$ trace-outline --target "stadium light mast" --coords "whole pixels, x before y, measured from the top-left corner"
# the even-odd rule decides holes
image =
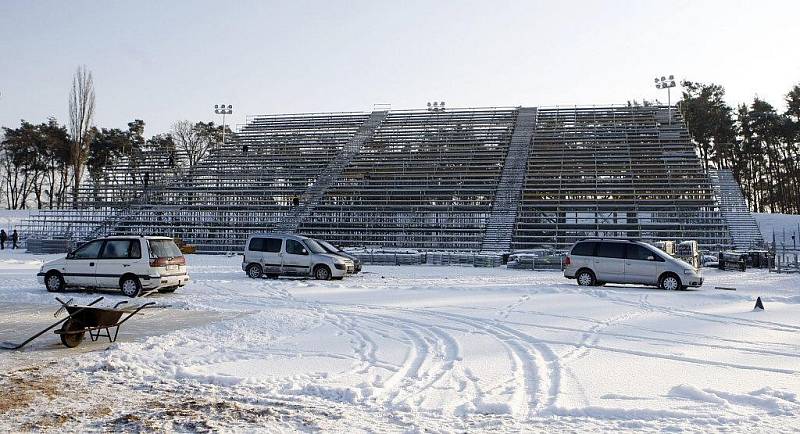
[[[671,95],[670,88],[676,87],[676,83],[674,79],[674,75],[669,75],[668,78],[663,76],[659,79],[657,76],[655,79],[655,85],[657,89],[666,89],[668,93],[668,113],[669,123],[671,126]]]
[[[218,105],[214,104],[214,113],[222,115],[222,147],[225,143],[225,116],[231,114],[232,114],[232,105],[226,105],[224,104]]]
[[[443,101],[439,102],[432,102],[434,103],[428,102],[427,105],[427,111],[437,112],[444,111],[445,109],[445,103],[446,102]]]

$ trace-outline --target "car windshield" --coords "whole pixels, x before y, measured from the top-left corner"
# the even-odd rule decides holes
[[[178,257],[182,256],[182,253],[173,240],[149,240],[150,249],[151,253],[151,257],[161,258]]]
[[[311,239],[304,239],[304,241],[309,250],[314,253],[326,253],[326,250],[321,247],[318,243]]]
[[[322,240],[313,240],[315,241],[322,247],[331,252],[337,252],[341,250],[339,249],[330,243],[326,241]]]

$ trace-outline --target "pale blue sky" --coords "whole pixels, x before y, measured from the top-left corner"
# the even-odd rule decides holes
[[[71,76],[77,66],[84,63],[94,72],[97,96],[97,125],[123,128],[131,118],[145,119],[148,135],[164,131],[176,120],[218,120],[211,107],[223,101],[234,105],[234,122],[243,122],[245,114],[333,111],[370,111],[374,103],[391,103],[393,108],[422,108],[428,100],[445,100],[450,107],[622,103],[631,98],[667,98],[651,84],[654,76],[672,73],[678,77],[726,85],[732,105],[757,95],[782,107],[782,96],[800,80],[800,31],[796,26],[800,1],[482,1],[287,1],[283,2],[169,1],[41,1],[1,0],[0,13],[0,125],[16,125],[20,118],[39,123],[52,114],[65,123]]]

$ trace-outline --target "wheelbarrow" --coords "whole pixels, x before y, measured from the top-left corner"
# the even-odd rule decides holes
[[[155,302],[146,303],[133,308],[119,308],[128,301],[122,301],[110,308],[106,307],[99,307],[93,306],[105,298],[100,297],[86,305],[71,305],[72,298],[65,302],[56,296],[57,301],[63,305],[55,312],[54,317],[65,311],[67,316],[46,328],[23,342],[19,344],[4,342],[0,344],[0,348],[15,350],[21,348],[50,330],[60,325],[62,326],[53,332],[59,335],[62,343],[69,348],[78,347],[84,338],[87,331],[92,341],[96,341],[101,337],[107,337],[110,342],[115,342],[121,325],[143,309],[155,305]]]

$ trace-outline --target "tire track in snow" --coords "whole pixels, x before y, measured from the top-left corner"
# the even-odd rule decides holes
[[[453,313],[426,310],[419,312],[434,317],[454,321],[480,330],[496,339],[507,348],[512,357],[515,371],[515,383],[519,390],[524,390],[524,396],[520,393],[515,394],[516,408],[515,415],[526,418],[543,413],[548,408],[554,405],[560,392],[560,362],[558,356],[548,347],[540,343],[530,342],[530,336],[525,335],[525,339],[520,339],[523,335],[508,327],[490,320],[477,318]]]
[[[616,292],[611,288],[607,288],[601,295],[597,293],[598,289],[580,289],[576,290],[573,288],[574,292],[618,304],[635,307],[641,307],[656,312],[664,313],[669,315],[689,318],[702,321],[713,322],[729,325],[736,325],[748,327],[752,327],[774,331],[794,333],[800,331],[800,326],[793,325],[761,320],[755,320],[689,310],[685,310],[673,307],[669,307],[654,305],[645,300],[638,302],[608,295]]]
[[[408,338],[406,342],[410,345],[408,354],[402,366],[386,380],[376,385],[384,390],[379,395],[388,396],[387,401],[397,405],[409,405],[410,400],[417,400],[412,404],[419,406],[425,398],[425,392],[435,386],[447,376],[453,373],[454,364],[461,360],[460,349],[457,342],[454,338],[439,327],[391,315],[382,315],[358,313],[349,313],[370,322],[396,328]]]

